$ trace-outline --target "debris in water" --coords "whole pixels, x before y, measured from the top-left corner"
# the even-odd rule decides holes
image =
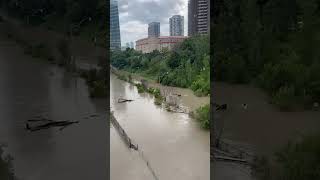
[[[180,94],[174,93],[172,94],[180,97],[183,95]]]
[[[314,102],[313,104],[313,108],[316,110],[320,109],[319,108],[319,103],[318,102]]]
[[[92,114],[92,115],[89,116],[91,117],[98,117],[100,115],[96,114]]]
[[[121,98],[119,98],[118,101],[118,103],[130,102],[133,101],[133,100]]]
[[[56,121],[44,118],[41,118],[37,119],[31,119],[27,120],[26,124],[26,129],[30,131],[36,131],[44,129],[48,129],[54,127],[61,127],[60,130],[61,130],[72,124],[79,123],[79,121]]]
[[[223,111],[227,110],[227,104],[221,104],[223,105],[215,104],[216,108],[216,111],[220,111],[219,110]]]
[[[247,110],[248,106],[248,105],[244,103],[245,104],[242,104],[243,109]]]

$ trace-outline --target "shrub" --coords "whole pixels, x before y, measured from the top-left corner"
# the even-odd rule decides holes
[[[136,84],[137,90],[138,88],[138,93],[144,93],[145,92],[145,88],[141,85],[143,84]]]
[[[317,135],[313,135],[303,136],[299,139],[294,142],[290,142],[283,146],[280,150],[276,152],[272,158],[261,157],[257,157],[254,162],[252,168],[254,177],[260,180],[298,180],[307,180],[320,179],[320,175],[319,171],[320,167],[320,137],[318,133]]]
[[[288,143],[288,145],[283,148],[280,152],[276,153],[277,161],[279,164],[280,175],[282,179],[298,180],[302,179],[311,180],[316,179],[320,179],[320,135],[312,135],[303,137],[300,141],[293,143]]]
[[[125,81],[129,81],[127,79],[127,76],[123,74],[119,74],[118,77],[118,79]]]
[[[295,96],[295,89],[291,86],[292,87],[282,86],[272,97],[272,99],[273,103],[277,105],[280,109],[280,110],[285,111],[289,111],[293,109],[295,105],[295,101],[294,101],[296,97]]]
[[[154,104],[158,105],[162,105],[163,100],[164,99],[155,97],[154,102]]]
[[[94,81],[90,87],[89,89],[90,97],[106,97],[107,95],[108,90],[107,88],[104,80],[97,80],[99,81]]]
[[[132,82],[132,77],[130,73],[128,76],[128,81],[131,82]]]
[[[205,129],[210,129],[210,106],[209,104],[204,106],[203,106],[199,108],[193,113],[190,115],[193,117],[199,122],[200,122],[201,127]]]

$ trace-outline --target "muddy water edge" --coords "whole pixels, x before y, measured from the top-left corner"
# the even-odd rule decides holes
[[[194,180],[206,180],[210,178],[210,143],[209,139],[210,133],[200,128],[199,124],[194,120],[190,118],[188,114],[168,112],[163,108],[154,104],[154,97],[147,93],[138,93],[137,89],[134,85],[118,79],[115,74],[110,74],[110,103],[111,109],[121,125],[126,130],[128,135],[138,144],[140,150],[155,171],[159,179],[173,180],[177,179]],[[122,103],[117,102],[119,97],[125,98],[134,100],[132,102]],[[111,174],[121,174],[121,171],[111,165]],[[117,158],[121,159],[121,157],[114,157],[111,153],[111,158]],[[181,92],[183,96],[190,97],[190,96]]]
[[[76,179],[80,180],[95,179],[108,179],[107,169],[107,149],[106,138],[108,138],[106,121],[105,104],[106,99],[94,100],[90,99],[84,80],[73,76],[69,73],[65,72],[62,68],[49,64],[40,59],[36,59],[25,55],[22,48],[18,44],[7,37],[7,26],[0,24],[0,100],[0,142],[8,145],[4,149],[5,153],[13,157],[13,166],[16,176],[22,180],[43,180],[41,179],[54,180],[59,179],[63,180]],[[62,130],[54,128],[33,132],[26,131],[25,126],[26,120],[40,115],[55,120],[62,120],[79,121],[79,123],[70,126]]]
[[[216,113],[215,119],[218,127],[224,127],[222,137],[238,147],[246,148],[250,151],[254,151],[256,154],[261,155],[271,156],[282,147],[287,144],[289,140],[295,140],[303,135],[310,135],[320,132],[320,112],[318,111],[281,112],[276,107],[269,103],[270,99],[261,89],[256,88],[246,85],[234,85],[218,82],[216,82],[213,94],[216,103],[224,103],[228,104],[228,110],[225,112]],[[247,109],[243,109],[242,103],[247,103]]]

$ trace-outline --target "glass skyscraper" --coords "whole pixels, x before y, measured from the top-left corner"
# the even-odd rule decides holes
[[[152,22],[148,24],[148,37],[159,37],[160,35],[160,22]]]
[[[173,16],[169,19],[170,31],[170,36],[184,36],[184,16],[179,15],[175,15]]]
[[[120,27],[119,23],[119,19],[118,4],[117,0],[111,0],[110,3],[110,49],[112,50],[116,49],[120,49],[121,47]]]
[[[198,34],[208,34],[210,29],[209,25],[210,23],[210,0],[189,0],[188,7],[188,35],[191,36]]]

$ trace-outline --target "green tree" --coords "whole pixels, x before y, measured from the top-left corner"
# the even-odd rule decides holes
[[[278,179],[299,180],[303,179],[307,180],[320,179],[320,145],[319,136],[315,135],[311,136],[307,136],[303,137],[302,141],[294,143],[290,143],[286,146],[279,152],[276,154],[277,160],[280,166],[280,173]]]

